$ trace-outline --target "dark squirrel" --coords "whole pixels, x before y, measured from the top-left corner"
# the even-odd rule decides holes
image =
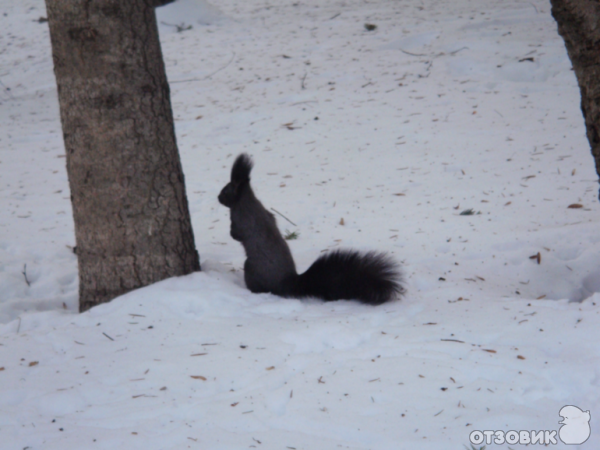
[[[353,250],[335,250],[322,255],[302,274],[298,274],[289,248],[277,227],[275,217],[263,207],[260,201],[256,198],[250,185],[250,175],[253,165],[251,158],[246,154],[240,154],[234,162],[231,173],[231,180],[222,190],[218,197],[219,202],[230,209],[231,225],[230,233],[232,238],[242,243],[247,257],[244,266],[244,277],[248,289],[255,293],[269,292],[279,296],[296,298],[315,297],[326,301],[355,299],[367,304],[376,305],[389,301],[403,292],[401,272],[397,264],[384,253],[372,252],[363,253]]]

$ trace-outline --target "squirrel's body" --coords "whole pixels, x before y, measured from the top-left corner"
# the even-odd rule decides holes
[[[243,244],[247,257],[244,266],[246,284],[252,292],[270,292],[282,294],[285,290],[284,286],[289,285],[289,280],[296,275],[296,268],[289,247],[278,230],[275,217],[265,209],[249,188],[242,191],[240,201],[231,206],[231,236]]]
[[[231,181],[224,187],[219,196],[219,201],[230,209],[232,238],[243,244],[247,258],[244,265],[244,276],[247,287],[253,292],[268,292],[285,297],[317,297],[325,300],[356,299],[365,303],[378,304],[385,302],[402,292],[401,275],[395,262],[384,254],[372,252],[362,254],[352,250],[341,250],[330,252],[318,258],[305,273],[298,275],[289,247],[279,231],[274,216],[268,212],[254,194],[250,185],[249,175],[252,168],[252,160],[245,154],[240,154],[232,167]]]

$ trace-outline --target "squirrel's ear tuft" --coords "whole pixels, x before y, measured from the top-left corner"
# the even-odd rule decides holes
[[[233,165],[231,175],[231,181],[239,185],[240,184],[246,181],[249,181],[249,177],[253,166],[252,160],[248,154],[242,153],[236,159]]]
[[[248,183],[250,179],[249,176],[253,166],[253,162],[249,155],[242,153],[236,159],[233,165],[231,173],[231,181],[222,190],[218,197],[219,202],[225,206],[230,207],[238,200],[241,190],[245,183]]]

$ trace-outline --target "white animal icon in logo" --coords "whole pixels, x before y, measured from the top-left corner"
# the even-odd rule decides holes
[[[590,411],[583,411],[576,406],[568,405],[560,410],[559,415],[563,417],[563,420],[559,422],[562,426],[559,431],[559,437],[563,443],[571,445],[583,444],[589,438],[591,431],[589,423],[591,418]]]

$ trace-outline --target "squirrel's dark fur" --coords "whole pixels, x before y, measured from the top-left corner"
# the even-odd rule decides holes
[[[254,194],[250,185],[250,174],[253,164],[248,154],[242,154],[235,160],[231,174],[231,180],[222,190],[218,197],[220,203],[230,208],[232,238],[241,242],[245,250],[247,258],[244,265],[244,276],[247,287],[254,293],[268,292],[285,297],[315,297],[325,300],[355,299],[365,303],[376,305],[383,303],[402,293],[402,276],[397,264],[385,254],[374,252],[363,253],[352,250],[336,250],[322,255],[301,275],[297,274],[294,262],[289,248],[277,227],[275,217],[267,211]]]

